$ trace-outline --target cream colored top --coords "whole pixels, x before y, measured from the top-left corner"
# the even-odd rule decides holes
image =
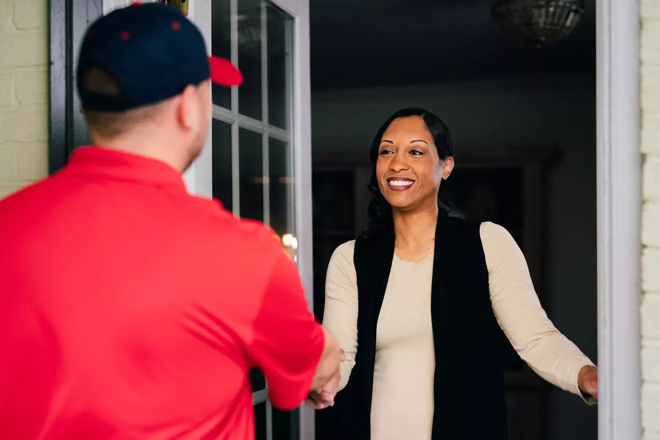
[[[429,440],[431,435],[434,402],[433,389],[435,361],[430,307],[433,264],[433,253],[419,263],[411,263],[394,256],[386,291],[378,320],[371,421],[372,439],[377,440]],[[518,354],[537,373],[547,381],[567,391],[581,395],[577,382],[578,374],[583,365],[594,365],[578,348],[556,329],[541,306],[531,280],[525,258],[511,235],[502,227],[492,223],[482,223],[480,231],[489,277],[490,298],[497,321]],[[356,273],[353,261],[355,241],[350,241],[338,247],[331,258],[326,279],[326,300],[323,324],[334,333],[346,355],[346,361],[341,364],[340,390],[346,386],[355,362],[357,347],[357,326],[358,304]]]

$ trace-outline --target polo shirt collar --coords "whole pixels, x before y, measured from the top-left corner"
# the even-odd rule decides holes
[[[169,165],[159,160],[115,150],[93,146],[76,148],[72,153],[65,169],[68,174],[85,175],[90,177],[111,179],[164,187],[169,187],[179,189],[185,192],[186,188],[181,173]]]

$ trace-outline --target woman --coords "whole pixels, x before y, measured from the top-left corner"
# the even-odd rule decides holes
[[[375,167],[370,188],[375,196],[369,208],[370,223],[358,240],[342,244],[333,255],[327,273],[324,323],[336,336],[346,356],[339,373],[329,385],[311,394],[308,403],[318,409],[326,409],[318,416],[318,437],[332,439],[382,439],[505,440],[507,436],[503,372],[497,341],[503,331],[519,355],[544,379],[589,401],[597,398],[597,368],[552,325],[540,305],[522,253],[506,229],[492,223],[475,224],[450,216],[437,205],[441,182],[449,178],[454,166],[452,137],[442,119],[422,109],[403,109],[389,118],[379,131],[371,147],[371,160]]]

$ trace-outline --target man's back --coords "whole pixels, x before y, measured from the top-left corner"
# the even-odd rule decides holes
[[[103,438],[252,438],[251,388],[246,372],[253,365],[265,370],[274,404],[286,408],[296,407],[307,394],[323,346],[323,333],[306,310],[304,297],[292,263],[288,260],[271,230],[257,223],[237,220],[215,202],[189,196],[177,171],[152,159],[90,147],[76,151],[66,170],[0,203],[0,346],[7,361],[0,362],[0,438],[43,439]],[[293,348],[297,355],[281,364],[278,358]],[[280,326],[276,318],[289,314]]]

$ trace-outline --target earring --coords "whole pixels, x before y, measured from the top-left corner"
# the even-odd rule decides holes
[[[448,179],[449,175],[450,174],[447,174],[443,176],[443,179],[446,180]]]

